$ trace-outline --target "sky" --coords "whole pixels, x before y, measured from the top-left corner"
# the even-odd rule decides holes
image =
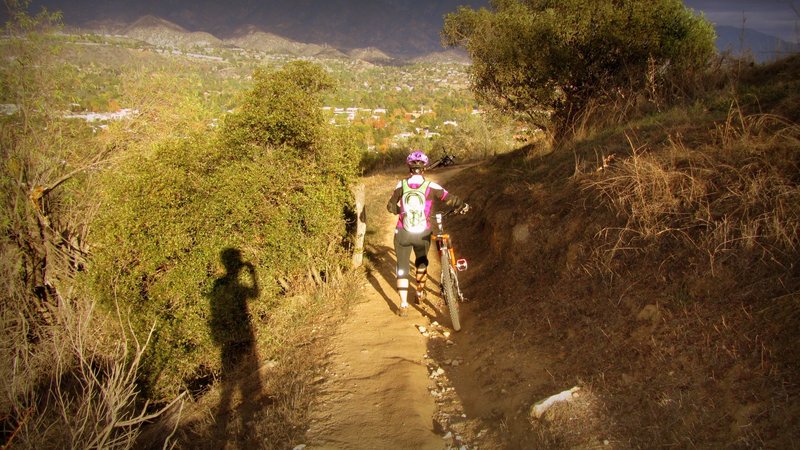
[[[795,43],[800,42],[800,1],[784,0],[684,0],[684,4],[698,12],[702,12],[708,20],[716,25],[724,25],[739,28],[748,28],[783,39],[788,42]]]

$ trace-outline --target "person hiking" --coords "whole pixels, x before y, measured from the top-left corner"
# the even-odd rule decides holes
[[[429,219],[433,199],[445,202],[452,210],[461,209],[468,206],[459,198],[436,183],[425,179],[423,175],[429,160],[426,154],[416,149],[405,159],[410,172],[410,177],[399,181],[388,202],[387,209],[390,213],[399,215],[394,233],[394,246],[397,259],[396,269],[397,287],[400,298],[400,305],[397,312],[400,317],[407,317],[409,283],[410,259],[412,248],[414,252],[416,287],[415,305],[420,303],[426,299],[425,289],[428,261],[427,255],[431,244],[431,224]]]

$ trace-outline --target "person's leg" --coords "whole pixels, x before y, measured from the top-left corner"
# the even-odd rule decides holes
[[[397,288],[400,299],[398,315],[405,316],[408,306],[408,299],[409,281],[411,246],[407,240],[408,234],[403,230],[399,229],[395,231],[394,244],[397,261],[396,266]]]
[[[416,281],[416,303],[420,303],[425,300],[426,296],[425,290],[425,286],[427,278],[427,267],[429,263],[428,256],[427,257],[431,241],[431,234],[427,234],[422,236],[415,242],[413,246],[415,257]]]

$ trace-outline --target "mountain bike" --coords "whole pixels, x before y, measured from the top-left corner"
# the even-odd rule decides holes
[[[445,154],[445,155],[425,168],[428,170],[441,166],[449,166],[455,164],[455,156]]]
[[[469,205],[465,204],[464,207],[457,211],[452,211],[445,213],[440,212],[435,214],[436,226],[432,237],[436,241],[441,263],[441,274],[440,281],[441,295],[447,305],[454,330],[458,332],[461,328],[459,312],[459,302],[464,301],[464,296],[460,289],[458,281],[457,272],[467,270],[468,264],[465,259],[456,259],[454,246],[450,235],[444,232],[443,223],[443,218],[453,213],[465,214],[469,209]]]

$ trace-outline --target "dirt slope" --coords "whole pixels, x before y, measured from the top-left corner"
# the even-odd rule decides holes
[[[615,449],[664,447],[693,448],[796,448],[800,431],[797,420],[796,360],[798,287],[797,265],[781,270],[740,257],[711,273],[693,249],[668,240],[613,259],[613,271],[603,270],[594,250],[604,244],[602,230],[624,225],[613,212],[571,177],[575,168],[572,154],[556,153],[533,160],[521,152],[467,168],[451,168],[427,174],[474,206],[470,215],[453,217],[447,224],[461,256],[471,263],[459,279],[469,301],[462,306],[462,332],[454,333],[439,295],[403,319],[392,315],[397,301],[393,285],[392,219],[383,208],[399,172],[368,178],[368,251],[371,266],[362,301],[335,338],[335,348],[307,438],[311,448],[592,448]],[[573,388],[580,390],[536,419],[530,412],[539,401]],[[438,267],[433,252],[431,291],[437,291]]]
[[[492,299],[472,297],[462,305],[462,332],[453,332],[447,310],[438,292],[440,264],[432,248],[428,301],[411,310],[408,318],[396,317],[395,312],[399,302],[394,286],[395,259],[391,239],[396,218],[387,213],[384,206],[396,181],[404,171],[367,177],[367,210],[369,227],[366,246],[369,259],[368,281],[360,287],[362,299],[335,335],[320,399],[312,410],[311,426],[306,435],[307,448],[518,448],[549,443],[533,432],[529,415],[530,407],[538,400],[573,386],[555,384],[547,368],[548,358],[536,347],[517,339],[531,331],[518,328],[507,328],[502,321],[504,310],[490,317],[481,311],[481,304],[491,304]],[[480,221],[481,211],[464,216],[451,217],[446,225],[452,231],[460,255],[470,253],[466,238],[458,230]],[[455,167],[429,172],[427,176],[459,195],[459,185],[448,183],[465,168]],[[583,430],[582,436],[569,442],[591,445],[604,442],[593,430]],[[581,409],[581,419],[586,421],[592,418],[590,396],[573,403]],[[482,265],[478,255],[472,255],[478,271]],[[503,282],[501,277],[489,277],[494,282]],[[467,297],[472,288],[464,286]],[[463,251],[457,244],[462,237]]]
[[[420,448],[439,449],[455,441],[455,436],[447,437],[448,419],[434,400],[448,397],[441,393],[448,377],[447,373],[454,369],[452,361],[459,358],[456,343],[446,337],[453,337],[437,287],[439,264],[432,249],[431,256],[430,300],[418,307],[412,307],[408,317],[402,319],[395,314],[399,301],[395,288],[394,268],[395,262],[392,240],[396,217],[386,212],[384,206],[402,172],[366,178],[368,196],[367,209],[369,227],[366,246],[369,259],[368,281],[361,287],[362,298],[333,339],[332,351],[320,400],[312,412],[312,423],[307,435],[308,448]],[[444,185],[455,169],[429,174],[429,178]],[[447,402],[449,411],[453,413],[462,409],[458,402],[452,399]],[[449,358],[450,366],[440,363],[445,357]]]

